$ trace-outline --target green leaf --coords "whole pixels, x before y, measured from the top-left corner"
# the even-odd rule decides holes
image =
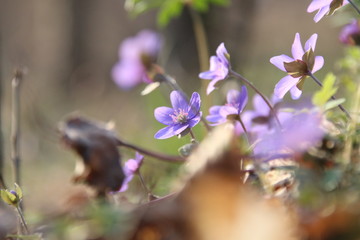
[[[169,22],[172,18],[178,17],[181,13],[183,8],[183,4],[181,0],[166,0],[164,2],[160,8],[160,12],[158,14],[158,20],[157,18],[158,23],[161,27],[165,27]]]
[[[14,183],[15,187],[15,191],[19,200],[21,200],[23,196],[22,190],[21,189],[17,183]]]
[[[14,194],[7,190],[0,190],[1,197],[4,202],[10,205],[16,206],[17,202],[17,198]]]
[[[323,107],[327,102],[336,92],[338,88],[334,86],[336,78],[334,74],[330,73],[325,77],[324,83],[323,81],[323,86],[320,90],[315,93],[312,99],[314,105],[321,107]]]
[[[324,110],[326,111],[336,107],[341,104],[345,102],[345,98],[341,98],[341,99],[332,100],[328,102],[324,105]]]
[[[192,6],[196,11],[203,12],[207,11],[209,8],[209,3],[205,0],[193,0],[192,2]]]

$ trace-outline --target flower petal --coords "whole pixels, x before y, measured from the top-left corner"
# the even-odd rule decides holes
[[[138,84],[142,82],[143,74],[144,76],[145,71],[143,67],[140,62],[134,61],[122,61],[118,63],[112,68],[112,77],[116,84],[121,88],[125,90],[128,90],[134,87]]]
[[[314,17],[314,21],[317,23],[318,22],[329,12],[330,8],[329,6],[325,6],[319,10]]]
[[[125,192],[128,188],[128,183],[132,180],[133,176],[134,175],[128,175],[130,176],[126,176],[123,182],[119,191],[117,192]]]
[[[186,130],[189,126],[189,122],[191,122],[191,121],[190,119],[187,123],[174,125],[173,128],[174,133],[176,133],[173,135],[177,135],[181,133]],[[199,118],[200,120],[200,117]]]
[[[287,92],[294,86],[296,85],[299,80],[299,78],[294,78],[289,75],[288,75],[284,77],[276,84],[274,91],[274,94],[278,97],[282,99]]]
[[[212,106],[209,110],[209,114],[206,118],[207,121],[214,123],[221,123],[227,120],[223,118],[219,113],[220,109],[224,106]]]
[[[172,108],[166,107],[159,107],[154,110],[154,115],[156,119],[156,120],[163,124],[168,125],[170,125],[174,123],[174,122],[171,116],[172,115],[174,114],[174,110]]]
[[[190,102],[188,109],[188,116],[190,119],[192,118],[199,113],[200,109],[201,101],[199,93],[195,92],[191,95]]]
[[[292,99],[297,100],[295,99],[299,99],[302,93],[302,91],[298,89],[296,85],[294,86],[290,89],[290,91]]]
[[[204,79],[212,79],[216,77],[217,76],[216,71],[218,67],[219,64],[221,64],[217,56],[211,56],[210,59],[210,67],[209,71],[202,72],[199,74],[199,78]]]
[[[164,139],[169,138],[176,135],[173,130],[173,126],[169,126],[164,128],[163,128],[158,131],[154,136],[154,138],[159,139]]]
[[[229,55],[225,47],[224,43],[221,43],[218,47],[216,51],[217,56],[221,61],[223,63],[228,66],[229,64],[228,58],[225,56]]]
[[[201,118],[200,116],[196,116],[196,117],[188,121],[188,125],[189,123],[188,127],[191,128],[198,124],[200,122]]]
[[[175,136],[179,134],[185,130],[187,127],[188,129],[189,124],[175,124],[177,125],[169,126],[159,130],[155,135],[154,137],[158,139],[164,139],[169,138],[173,136]]]
[[[240,93],[241,95],[240,91],[234,90],[236,89],[232,89],[228,91],[227,95],[226,99],[227,97],[227,103],[231,105],[235,105],[239,103],[240,99]]]
[[[172,106],[174,110],[174,111],[178,111],[180,109],[184,110],[188,108],[188,102],[185,96],[179,91],[172,91],[170,95],[170,98]]]
[[[328,5],[333,1],[331,0],[313,0],[310,4],[307,9],[307,12],[313,12],[319,9],[324,7],[324,6]]]
[[[248,94],[246,86],[242,86],[240,95],[239,104],[239,113],[241,113],[245,107],[248,101]]]
[[[257,116],[268,116],[270,112],[270,108],[269,107],[264,100],[259,94],[256,94],[253,98],[253,106]]]
[[[300,34],[298,33],[296,33],[294,41],[292,47],[292,53],[293,57],[295,60],[298,59],[302,59],[303,54],[304,56],[304,51],[302,46],[301,43]]]
[[[136,152],[135,155],[135,160],[138,164],[140,166],[144,158],[144,156],[138,152]]]
[[[305,46],[305,51],[306,53],[309,49],[310,51],[310,47],[313,51],[315,51],[316,43],[318,35],[316,34],[314,34],[306,41]]]
[[[225,118],[229,115],[239,114],[237,113],[239,113],[237,108],[236,108],[232,106],[223,106],[220,110],[219,112],[221,116],[223,116]]]
[[[219,81],[223,79],[216,78],[214,79],[208,84],[207,91],[207,95],[209,95],[212,91],[216,89],[215,84]]]
[[[284,66],[284,62],[292,62],[296,60],[284,54],[281,55],[272,57],[270,60],[271,63],[281,70],[285,72],[286,72],[286,70]]]
[[[313,66],[312,73],[318,72],[316,71],[320,70],[323,67],[324,63],[324,58],[321,56],[316,56],[315,59],[314,68]]]

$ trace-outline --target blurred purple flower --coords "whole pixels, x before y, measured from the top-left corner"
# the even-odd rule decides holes
[[[159,52],[161,45],[161,40],[160,36],[156,33],[150,30],[141,30],[136,36],[127,38],[122,43],[119,49],[119,56],[120,60],[116,63],[112,69],[112,77],[116,84],[121,88],[126,90],[130,89],[134,87],[142,82],[148,83],[152,82],[147,73],[147,71],[151,69],[152,65],[155,61]]]
[[[349,45],[359,45],[360,43],[360,27],[359,23],[357,19],[353,19],[350,24],[345,25],[342,29],[339,36],[339,40],[343,43]]]
[[[199,74],[199,78],[205,79],[212,80],[209,84],[207,89],[207,93],[208,95],[216,88],[215,85],[218,81],[223,80],[228,76],[230,66],[229,59],[229,55],[225,47],[224,43],[221,43],[218,47],[216,51],[216,56],[211,56],[210,59],[210,67],[209,71],[206,71]]]
[[[317,10],[318,10],[314,18],[314,21],[317,22],[321,20],[325,15],[331,15],[339,8],[350,3],[346,0],[312,0],[312,1],[308,7],[307,12],[313,12]]]
[[[266,133],[270,130],[277,126],[276,120],[269,107],[260,95],[256,94],[253,98],[253,110],[249,110],[245,112],[251,120],[252,125],[250,130],[258,135]],[[277,117],[281,124],[285,121],[292,116],[292,113],[283,111],[279,108],[279,104],[281,100],[274,95],[273,94],[271,102],[274,107]]]
[[[168,126],[160,130],[156,133],[154,137],[158,139],[164,139],[172,137],[180,134],[192,128],[200,121],[201,117],[200,105],[201,103],[200,96],[196,91],[192,95],[190,101],[178,91],[172,91],[170,95],[171,103],[173,108],[165,107],[159,107],[155,109],[154,114],[157,121]]]
[[[124,180],[120,190],[119,191],[119,192],[123,192],[127,190],[128,188],[128,183],[132,180],[133,176],[137,173],[141,165],[144,158],[145,157],[137,152],[136,153],[135,159],[130,159],[126,162],[125,163],[123,170],[125,175],[125,179]]]
[[[239,121],[240,119],[240,115],[247,104],[248,98],[247,90],[245,86],[242,86],[241,91],[233,90],[229,90],[227,94],[227,103],[223,106],[214,106],[209,109],[210,116],[209,114],[206,118],[211,123],[212,126],[218,125],[225,122],[230,119],[235,120],[235,130],[238,135],[244,131]]]
[[[289,150],[295,152],[302,152],[306,151],[309,147],[313,146],[323,138],[325,131],[321,127],[322,115],[316,112],[304,113],[304,112],[295,115],[283,123],[283,129],[275,129],[262,137],[261,141],[257,144],[254,150],[257,154],[263,154],[276,153],[280,151]]]
[[[302,86],[306,77],[311,73],[314,73],[322,68],[324,64],[324,58],[321,56],[314,56],[314,52],[318,34],[313,34],[306,42],[304,48],[302,46],[299,33],[296,33],[294,41],[292,47],[292,58],[286,55],[281,55],[273,57],[270,60],[271,63],[281,70],[288,73],[288,75],[282,78],[276,85],[274,91],[275,96],[282,99],[289,90],[293,99],[297,99],[301,96],[302,92]]]

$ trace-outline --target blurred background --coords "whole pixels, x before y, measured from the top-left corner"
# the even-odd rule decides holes
[[[169,25],[163,28],[158,28],[156,22],[156,11],[151,11],[134,18],[124,11],[124,0],[0,0],[0,47],[1,107],[4,143],[5,181],[11,188],[13,181],[10,159],[11,86],[14,69],[19,66],[25,67],[27,71],[21,86],[21,158],[23,162],[22,173],[25,206],[29,212],[41,211],[46,212],[60,207],[65,196],[76,190],[71,181],[76,156],[60,144],[56,130],[58,123],[69,113],[76,112],[101,121],[115,121],[116,130],[121,138],[147,148],[172,154],[177,154],[177,149],[183,144],[188,142],[189,138],[162,140],[154,140],[153,135],[163,126],[154,119],[153,111],[156,107],[169,105],[169,89],[162,87],[149,95],[139,96],[144,84],[129,91],[124,91],[116,86],[110,77],[110,70],[118,59],[118,48],[122,40],[145,28],[156,30],[164,36],[165,44],[159,62],[179,83],[190,94],[194,91],[199,91],[201,83],[197,76],[200,71],[198,62],[191,18],[188,9],[184,9],[180,17],[172,20]],[[209,41],[209,52],[212,56],[220,42],[224,42],[231,56],[233,68],[240,72],[269,96],[277,82],[284,74],[268,62],[271,57],[280,54],[291,54],[290,49],[296,32],[301,33],[303,44],[314,32],[319,34],[316,53],[325,57],[325,67],[316,75],[321,79],[329,71],[335,71],[335,62],[343,53],[343,48],[338,40],[339,27],[351,17],[346,14],[324,19],[316,24],[312,21],[314,14],[307,13],[306,8],[311,1],[287,0],[232,0],[228,7],[213,7],[202,16]],[[150,159],[144,165],[145,177],[150,186],[154,186],[155,193],[161,195],[167,192],[180,167]],[[223,104],[225,92],[221,90],[211,94],[208,98],[211,103]],[[123,161],[134,156],[133,152],[122,149]],[[305,85],[305,89],[311,90],[318,87],[309,80]],[[198,125],[196,130],[201,137],[203,127]],[[133,190],[138,187],[135,180]],[[203,109],[204,114],[207,115],[207,109]]]

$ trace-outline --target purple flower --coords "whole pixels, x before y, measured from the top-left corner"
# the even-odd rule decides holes
[[[191,97],[190,101],[178,91],[172,91],[170,95],[171,103],[173,108],[165,107],[159,107],[155,109],[154,114],[157,121],[168,126],[160,130],[156,133],[154,137],[158,139],[164,139],[169,138],[173,136],[181,134],[195,126],[199,122],[201,118],[200,103],[201,103],[200,96],[197,92],[194,92]]]
[[[349,45],[359,45],[360,43],[360,28],[359,23],[357,19],[353,19],[351,23],[346,25],[343,27],[341,33],[340,31],[339,40],[343,43]]]
[[[314,112],[306,113],[303,112],[295,115],[283,123],[283,129],[276,129],[263,136],[261,140],[256,146],[254,152],[261,154],[265,154],[274,153],[285,150],[290,150],[294,152],[302,152],[306,151],[309,147],[313,146],[322,139],[325,133],[321,126],[322,116],[318,113]]]
[[[155,61],[160,49],[161,43],[160,36],[156,33],[152,31],[148,30],[143,30],[136,35],[136,36],[125,39],[122,43],[119,49],[119,56],[120,60],[115,65],[112,69],[112,77],[116,84],[121,88],[126,89],[124,90],[130,89],[142,82],[149,83],[152,81],[149,77],[147,73],[151,68],[153,63]]]
[[[215,85],[218,81],[223,80],[228,76],[230,66],[229,59],[229,55],[225,47],[224,43],[221,43],[218,47],[216,51],[216,56],[211,56],[210,59],[210,67],[209,71],[206,71],[199,74],[199,78],[205,79],[212,80],[209,84],[207,90],[207,94],[209,94],[216,88]]]
[[[347,0],[313,0],[308,7],[307,12],[313,12],[317,10],[318,10],[314,18],[314,21],[317,22],[321,20],[325,15],[331,15],[339,8],[349,3]]]
[[[276,85],[274,91],[275,96],[282,99],[289,90],[293,99],[297,99],[301,96],[302,92],[302,87],[305,79],[310,73],[314,73],[322,68],[324,64],[324,58],[321,56],[314,56],[314,52],[316,44],[317,38],[317,34],[313,34],[306,42],[304,48],[302,46],[299,33],[296,33],[294,41],[292,47],[292,57],[283,54],[278,56],[272,57],[270,60],[271,63],[281,70],[288,73],[288,75],[281,79]]]
[[[268,131],[278,126],[275,118],[269,107],[264,100],[260,95],[256,94],[253,98],[253,105],[254,109],[244,112],[251,120],[252,125],[250,130],[260,136],[265,133],[268,133]],[[273,105],[276,112],[276,115],[279,120],[281,124],[285,121],[292,116],[292,113],[282,111],[279,106],[281,100],[274,95],[271,100],[272,105]]]
[[[123,170],[125,175],[125,178],[122,185],[120,190],[119,191],[119,192],[123,192],[127,190],[128,188],[128,184],[132,179],[134,175],[135,174],[137,173],[141,165],[144,158],[145,157],[137,152],[136,153],[135,159],[130,159],[126,162],[125,163]]]
[[[247,90],[245,86],[242,86],[241,91],[233,90],[229,90],[227,94],[227,103],[223,106],[214,106],[209,109],[210,114],[206,118],[213,126],[218,125],[227,121],[230,119],[235,121],[235,129],[236,133],[240,134],[244,131],[240,124],[239,119],[240,121],[240,115],[247,104],[248,98]]]

